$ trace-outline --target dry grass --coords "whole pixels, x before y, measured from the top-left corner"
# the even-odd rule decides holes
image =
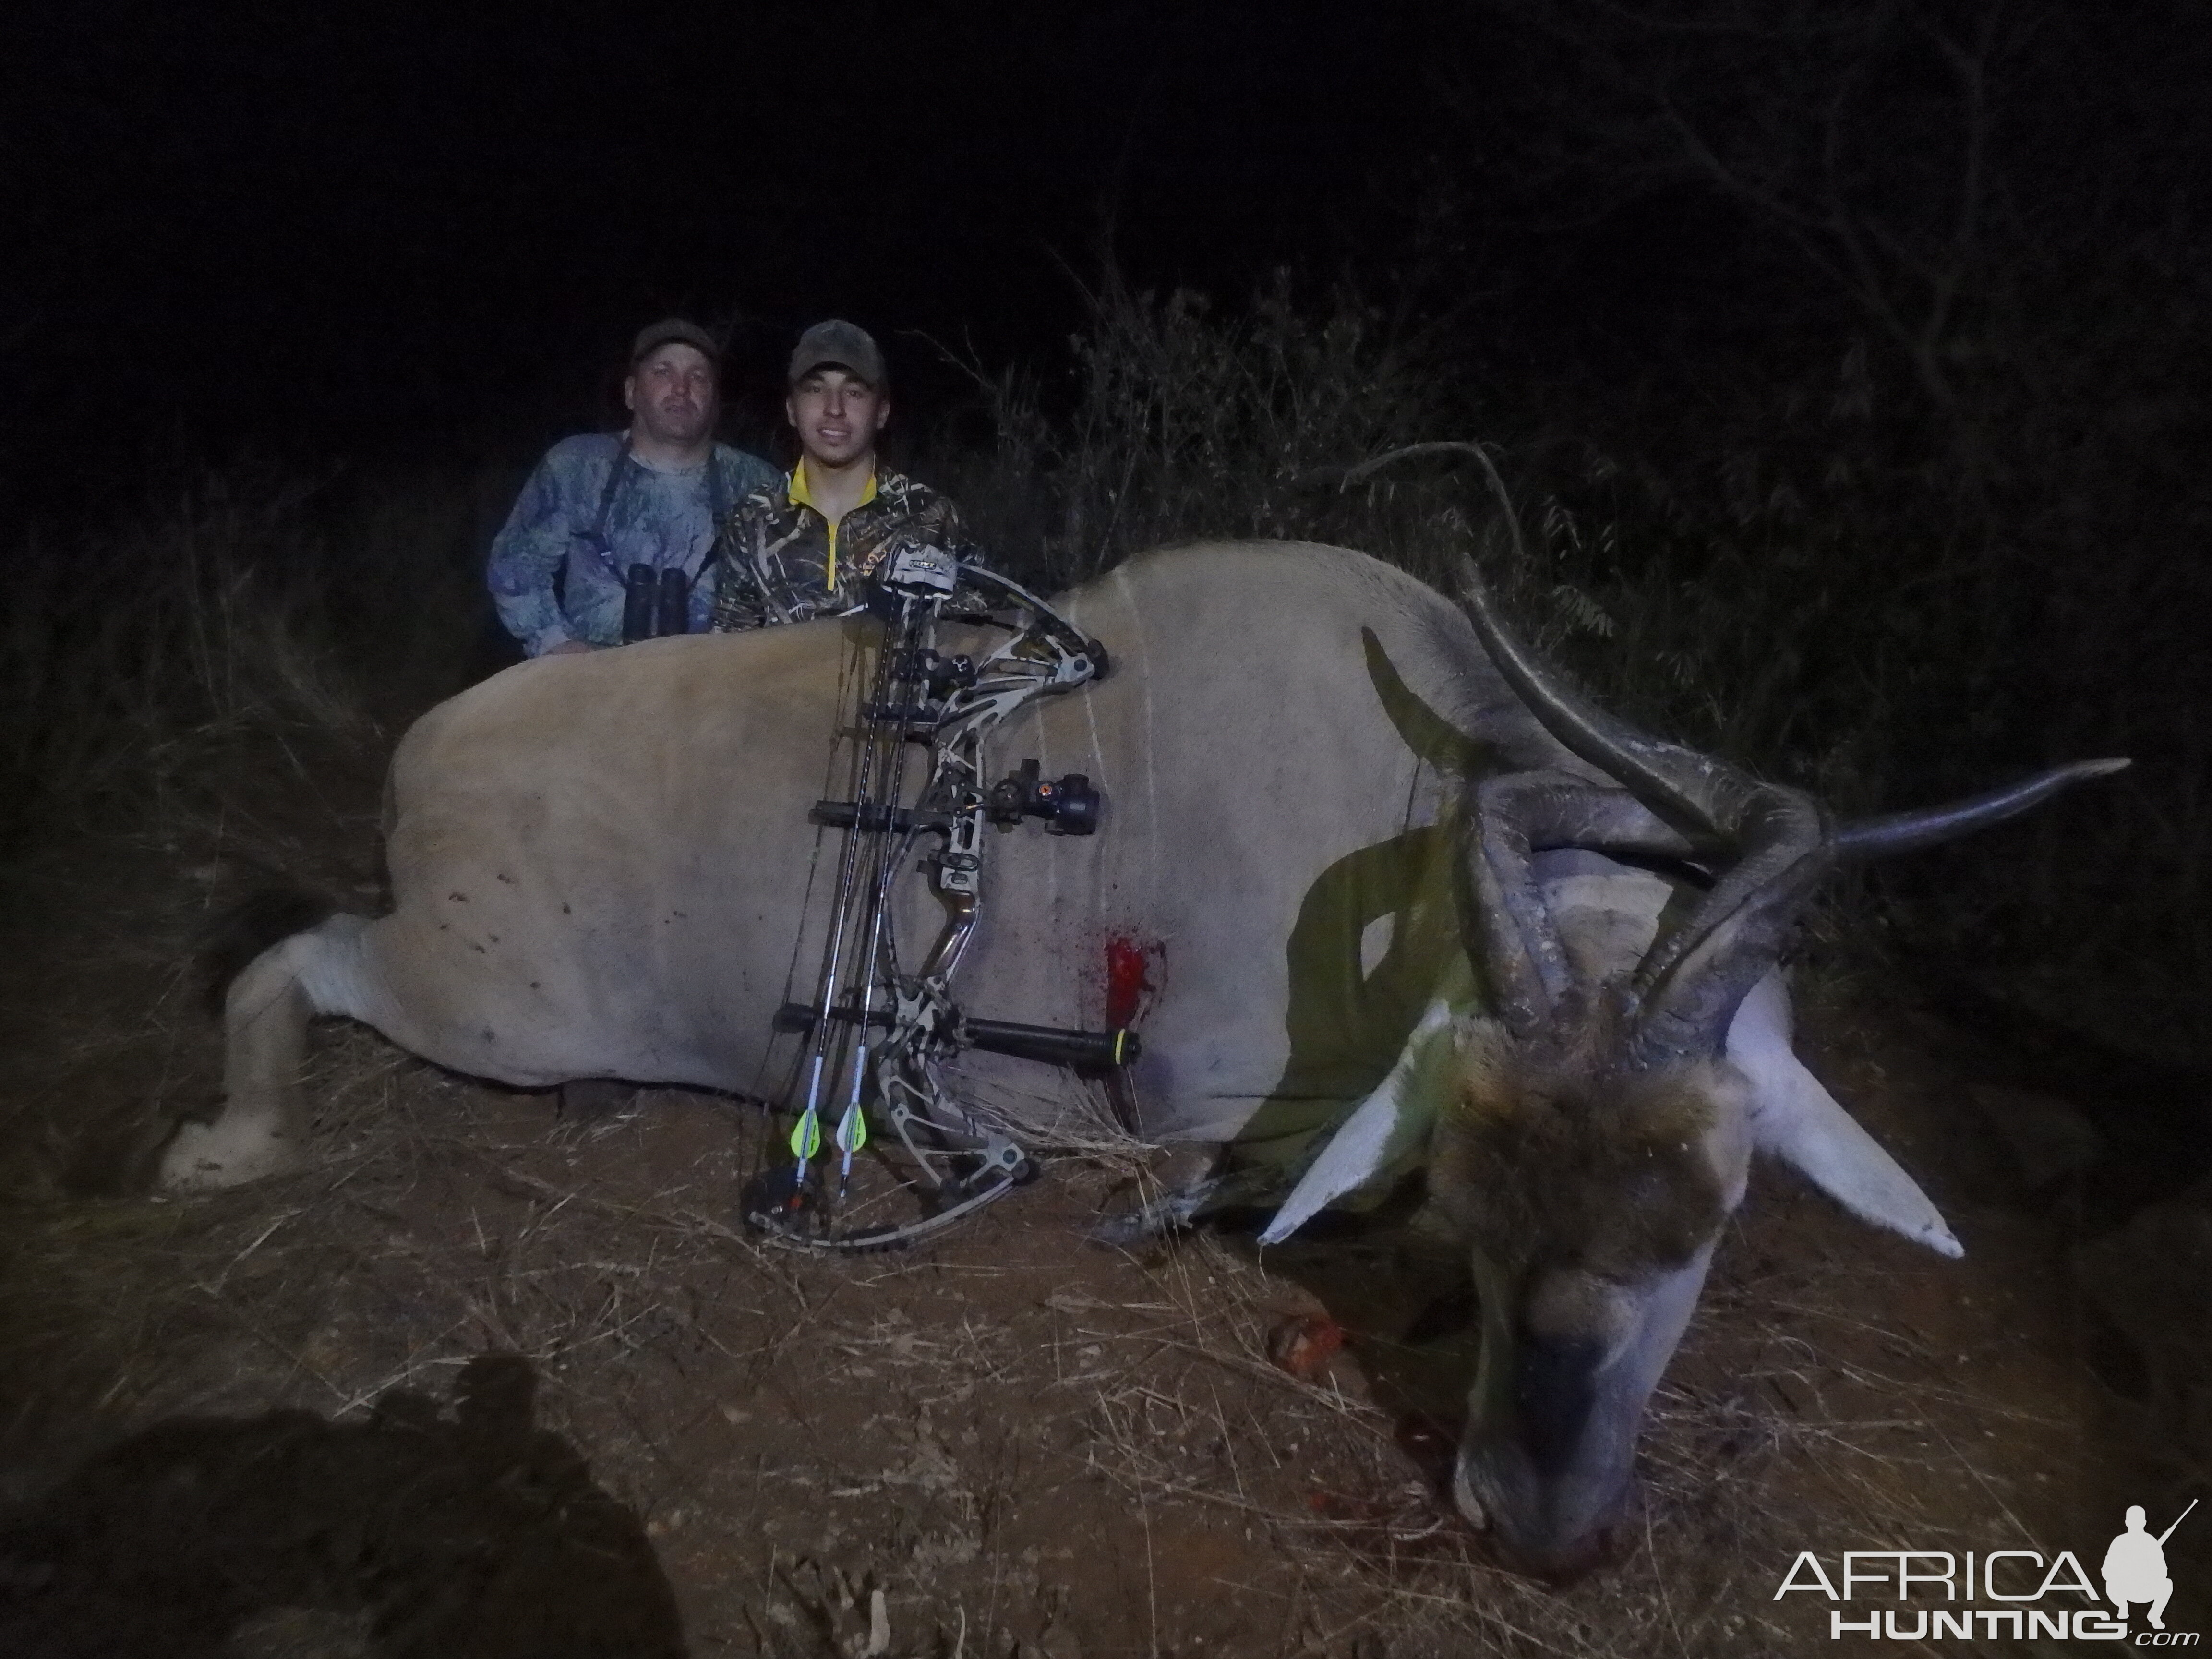
[[[1097,1386],[1105,1467],[1134,1498],[1219,1504],[1261,1520],[1300,1565],[1309,1595],[1338,1620],[1322,1636],[1328,1651],[1362,1629],[1387,1633],[1395,1651],[1644,1654],[1766,1652],[1805,1638],[1804,1622],[1770,1600],[1798,1548],[1845,1535],[1862,1547],[1997,1547],[1982,1520],[1964,1522],[1950,1502],[1963,1487],[1993,1494],[2015,1487],[2021,1446],[2078,1443],[2079,1424],[2019,1411],[1984,1385],[1930,1386],[1941,1357],[1922,1348],[1889,1376],[1838,1358],[1821,1334],[1863,1335],[1856,1285],[1796,1285],[1805,1302],[1774,1304],[1764,1287],[1723,1279],[1701,1315],[1678,1369],[1727,1376],[1721,1389],[1675,1381],[1663,1386],[1645,1426],[1640,1516],[1616,1567],[1590,1582],[1558,1591],[1498,1570],[1398,1446],[1395,1424],[1357,1378],[1303,1384],[1264,1363],[1264,1334],[1284,1305],[1284,1289],[1241,1253],[1205,1239],[1178,1252],[1151,1336],[1197,1361],[1169,1390],[1126,1374]],[[1234,1455],[1208,1478],[1176,1454],[1194,1434],[1242,1446],[1244,1462],[1275,1478],[1275,1490],[1249,1480]],[[1221,1382],[1234,1378],[1246,1414],[1232,1425],[1221,1406]],[[2007,1508],[2008,1543],[2029,1543],[2037,1534]],[[1286,1504],[1279,1485],[1322,1482]]]
[[[1807,1613],[1770,1597],[1796,1548],[1994,1547],[2049,1537],[2051,1487],[2089,1443],[2076,1401],[2026,1408],[2008,1377],[1955,1364],[1956,1333],[1923,1332],[1882,1311],[1922,1269],[1803,1203],[1754,1216],[1724,1262],[1646,1430],[1643,1509],[1616,1567],[1570,1589],[1547,1589],[1497,1570],[1402,1446],[1403,1413],[1376,1402],[1450,1382],[1464,1348],[1406,1349],[1354,1322],[1356,1355],[1302,1382],[1266,1360],[1270,1327],[1336,1294],[1314,1264],[1202,1234],[1131,1257],[1081,1246],[1075,1231],[1121,1176],[1076,1158],[935,1251],[835,1261],[764,1249],[732,1224],[761,1126],[730,1103],[665,1092],[599,1133],[563,1127],[545,1102],[448,1079],[349,1027],[319,1038],[314,1085],[322,1164],[312,1174],[199,1202],[58,1202],[20,1214],[1,1293],[12,1408],[38,1419],[46,1457],[15,1465],[18,1495],[84,1449],[179,1414],[247,1414],[282,1404],[345,1419],[395,1388],[441,1395],[469,1358],[490,1350],[526,1355],[543,1379],[541,1419],[590,1457],[597,1480],[642,1517],[684,1600],[692,1630],[768,1655],[866,1653],[878,1594],[894,1654],[1054,1652],[1053,1632],[1102,1638],[1081,1586],[1099,1571],[1100,1534],[1121,1529],[1120,1632],[1138,1651],[1326,1654],[1765,1654],[1805,1638]],[[256,1626],[254,1652],[343,1651],[354,1626],[274,1619]],[[1209,1596],[1240,1609],[1238,1641],[1206,1620]]]

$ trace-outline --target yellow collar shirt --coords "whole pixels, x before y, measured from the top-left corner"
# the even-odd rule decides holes
[[[827,530],[828,545],[826,586],[834,592],[836,585],[837,542],[841,520],[831,520],[812,496],[806,481],[805,462],[803,457],[795,465],[787,482],[787,495],[792,504],[810,508],[822,517]],[[877,475],[872,466],[862,493],[854,510],[876,501],[878,493]]]

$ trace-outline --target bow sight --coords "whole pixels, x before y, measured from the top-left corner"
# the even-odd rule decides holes
[[[1078,689],[1105,672],[1104,649],[1018,583],[920,542],[891,548],[861,607],[884,626],[852,722],[840,736],[849,759],[850,798],[817,801],[812,821],[843,833],[817,990],[811,1003],[786,1005],[775,1024],[804,1038],[785,1104],[793,1119],[789,1164],[773,1164],[749,1183],[743,1199],[746,1221],[781,1241],[821,1249],[875,1249],[929,1235],[1003,1195],[1033,1173],[1027,1154],[996,1124],[981,1120],[959,1101],[944,1079],[944,1063],[969,1048],[1097,1072],[1133,1060],[1138,1042],[1128,1030],[1070,1030],[971,1018],[951,1000],[950,983],[978,921],[988,823],[1008,832],[1032,817],[1054,834],[1086,836],[1097,830],[1101,798],[1082,773],[1047,780],[1036,759],[990,783],[987,748],[1000,723],[1038,697]],[[888,917],[902,878],[925,877],[947,914],[943,931],[910,972],[902,965]],[[939,652],[933,636],[944,619],[1005,635],[973,655]],[[917,789],[908,786],[909,755],[926,744],[930,765]],[[891,1136],[870,1136],[871,1112],[890,1125]],[[822,1133],[834,1114],[833,1157]]]
[[[1085,774],[1070,773],[1054,781],[1040,777],[1040,763],[1032,757],[991,788],[985,810],[989,821],[1002,829],[1012,829],[1026,815],[1043,820],[1050,834],[1089,836],[1097,830],[1100,797]]]

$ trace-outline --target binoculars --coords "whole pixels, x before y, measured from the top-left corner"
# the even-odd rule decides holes
[[[640,562],[629,566],[624,585],[623,643],[689,632],[689,599],[691,583],[682,568],[659,568]]]

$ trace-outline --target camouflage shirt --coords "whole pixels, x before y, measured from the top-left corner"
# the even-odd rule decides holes
[[[750,491],[774,487],[777,474],[769,462],[717,443],[708,465],[680,471],[657,468],[631,455],[621,434],[595,434],[570,438],[556,445],[535,468],[490,550],[487,577],[501,622],[532,657],[572,639],[602,646],[621,642],[625,576],[631,563],[682,568],[692,580],[689,625],[694,632],[707,627],[714,595],[711,550],[717,518]]]
[[[743,629],[842,610],[859,600],[858,591],[896,543],[908,538],[943,549],[966,562],[981,562],[952,501],[933,490],[895,472],[878,472],[872,496],[843,515],[834,533],[823,514],[803,498],[794,501],[792,477],[747,496],[726,519],[720,541],[712,627],[719,631]]]

